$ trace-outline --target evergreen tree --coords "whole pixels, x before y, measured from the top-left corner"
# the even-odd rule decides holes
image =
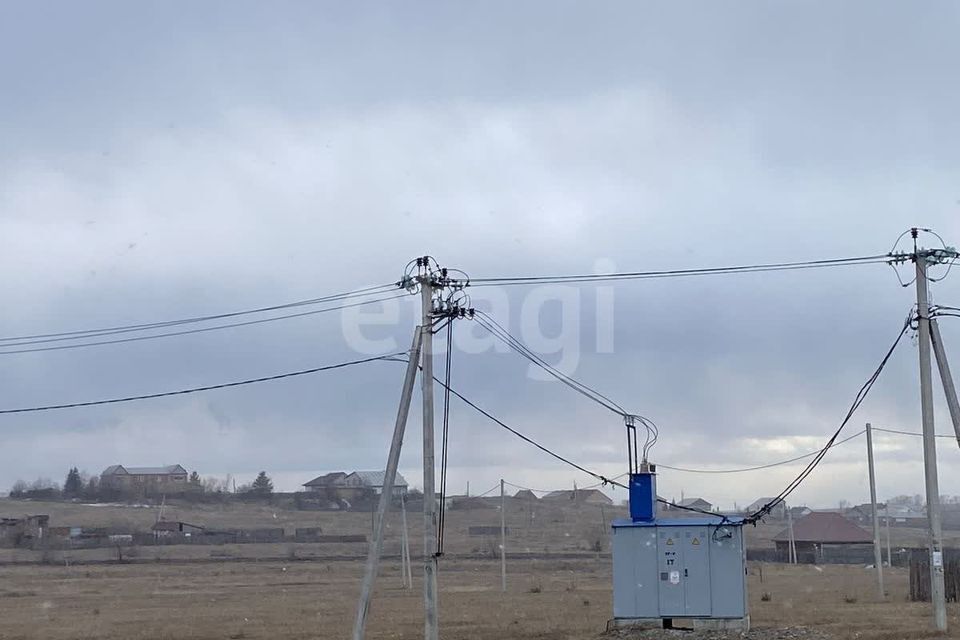
[[[272,494],[273,490],[273,485],[271,479],[266,475],[265,471],[261,471],[254,481],[251,487],[251,493],[266,495]]]
[[[71,497],[75,497],[79,495],[83,487],[83,483],[77,467],[73,467],[69,471],[66,478],[63,489],[64,496]]]

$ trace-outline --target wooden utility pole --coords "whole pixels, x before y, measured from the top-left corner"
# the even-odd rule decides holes
[[[932,375],[930,353],[930,311],[928,299],[928,261],[932,259],[932,254],[926,250],[914,251],[913,256],[915,264],[918,323],[918,339],[925,483],[929,537],[931,592],[935,629],[946,632],[947,626],[941,520],[932,391]]]
[[[880,537],[880,531],[879,516],[877,508],[875,472],[872,433],[872,427],[870,423],[866,423],[866,436],[869,482],[870,488],[872,523],[873,529],[874,561],[878,584],[878,592],[881,599],[885,599],[885,592],[883,578],[882,555]]]
[[[436,531],[437,527],[436,512],[434,439],[434,395],[433,352],[433,278],[428,264],[419,278],[421,290],[422,371],[421,382],[423,431],[423,495],[424,553],[423,557],[425,622],[424,633],[425,640],[438,640],[439,634],[437,579],[438,559],[436,553]]]
[[[501,588],[502,592],[506,592],[507,588],[506,569],[506,526],[505,513],[506,509],[505,492],[505,484],[503,479],[500,479],[500,486],[501,508],[500,510],[501,524],[501,543],[500,547],[501,569]]]
[[[365,633],[365,626],[371,600],[373,587],[379,568],[380,557],[382,552],[385,515],[391,499],[408,415],[417,373],[417,366],[422,345],[423,333],[418,326],[415,331],[407,365],[396,422],[388,456],[384,479],[374,523],[373,538],[369,546],[365,570],[353,633],[353,640],[363,640]]]

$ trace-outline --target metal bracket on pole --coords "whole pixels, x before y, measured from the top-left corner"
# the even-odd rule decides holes
[[[949,411],[956,435],[958,446],[960,446],[960,405],[943,344],[938,324],[935,318],[929,320],[931,335],[931,341]]]
[[[373,585],[378,572],[383,543],[384,519],[392,496],[403,439],[411,402],[412,395],[417,373],[423,333],[418,325],[415,331],[405,375],[401,398],[390,448],[374,526],[373,539],[370,544],[353,633],[353,640],[363,640],[365,633],[365,626],[371,600]]]

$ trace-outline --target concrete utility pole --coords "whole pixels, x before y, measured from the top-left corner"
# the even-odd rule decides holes
[[[947,629],[941,519],[937,467],[932,387],[932,375],[930,355],[930,328],[927,269],[930,252],[922,250],[913,253],[916,270],[917,311],[919,318],[919,357],[925,482],[930,548],[931,601],[933,606],[935,628],[941,632]]]
[[[501,588],[502,592],[506,592],[507,588],[506,569],[506,557],[505,553],[506,545],[505,537],[506,535],[505,512],[506,508],[505,495],[505,483],[502,478],[500,481],[501,513],[501,543],[500,547],[501,567]]]
[[[438,559],[436,555],[436,513],[434,437],[434,395],[433,352],[433,282],[429,267],[427,267],[419,278],[421,289],[422,315],[421,323],[422,339],[422,371],[423,465],[424,565],[424,574],[425,640],[438,640],[439,636],[437,572],[438,566]]]
[[[954,428],[958,444],[960,446],[960,405],[950,369],[943,345],[938,323],[935,319],[930,319],[931,340],[950,415]]]
[[[797,564],[797,559],[795,542],[792,515],[791,511],[788,505],[784,504],[787,516],[788,528],[788,559],[790,564]]]
[[[889,502],[885,504],[885,531],[887,558],[887,566],[892,567],[891,539],[890,532]]]
[[[402,562],[401,569],[404,587],[411,589],[413,585],[410,552],[409,537],[405,503],[405,495],[401,495],[402,538],[401,558]]]
[[[370,604],[374,582],[378,572],[383,543],[383,535],[386,512],[392,497],[393,488],[397,472],[398,463],[417,373],[417,368],[423,335],[419,326],[415,331],[405,375],[401,398],[388,457],[382,489],[374,523],[373,538],[369,546],[365,572],[361,588],[361,594],[353,632],[353,640],[363,640],[365,633],[365,626]]]
[[[877,510],[876,487],[874,459],[872,435],[872,427],[870,423],[866,423],[866,435],[868,467],[871,503],[872,507],[871,511],[872,517],[875,569],[877,574],[879,597],[885,600],[885,592],[883,578],[882,555],[880,536],[880,532],[879,515]]]

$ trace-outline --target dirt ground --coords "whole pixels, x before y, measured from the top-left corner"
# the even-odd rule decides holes
[[[362,570],[361,562],[303,562],[249,561],[205,564],[137,564],[125,565],[0,567],[0,638],[60,640],[345,638],[350,634]],[[673,637],[679,634],[607,633],[603,630],[611,615],[610,562],[605,560],[519,561],[509,563],[509,588],[505,594],[499,590],[499,562],[447,559],[441,561],[441,636],[446,639],[482,640],[534,638],[538,640]],[[882,640],[934,637],[930,632],[929,605],[906,602],[907,578],[904,569],[888,571],[888,602],[877,602],[873,571],[851,566],[792,566],[765,564],[750,566],[750,603],[755,639],[788,638]],[[422,604],[419,580],[413,589],[403,589],[396,561],[385,562],[372,609],[368,638],[412,639],[422,638]],[[960,639],[960,607],[950,604],[950,625]]]

